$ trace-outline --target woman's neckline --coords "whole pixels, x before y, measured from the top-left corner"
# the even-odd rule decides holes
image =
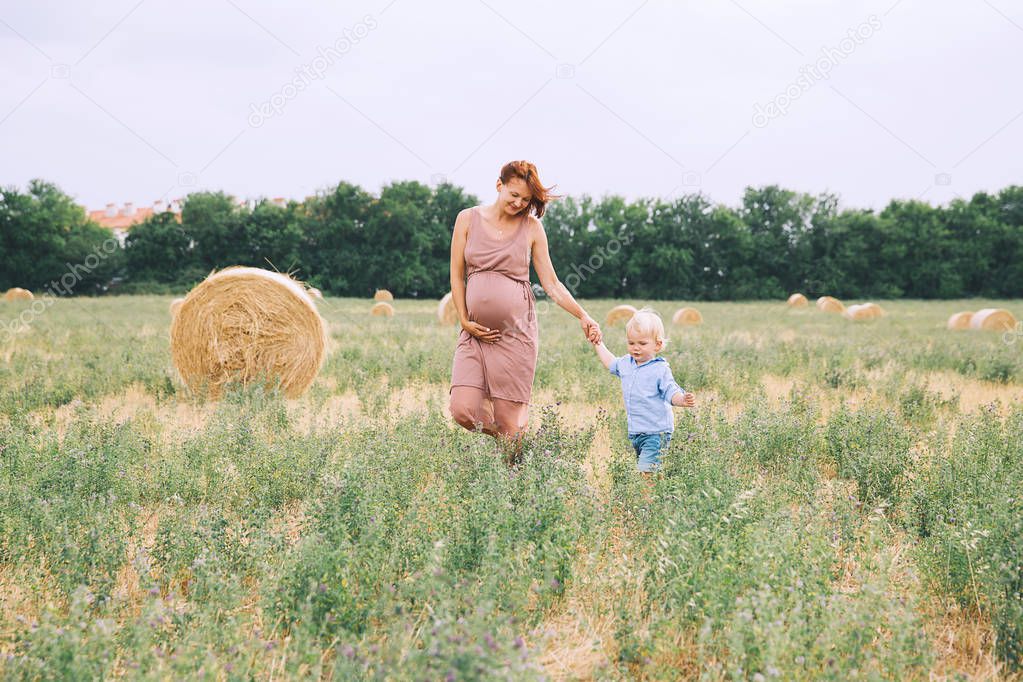
[[[516,227],[503,231],[498,230],[498,235],[490,234],[490,238],[497,241],[506,241],[510,240],[516,236],[522,228],[522,226],[525,221],[526,215],[523,215],[518,221]],[[482,221],[493,225],[493,222],[484,214],[482,206],[477,206],[477,211],[480,216]],[[507,232],[508,236],[499,236]],[[491,228],[483,228],[488,230]]]

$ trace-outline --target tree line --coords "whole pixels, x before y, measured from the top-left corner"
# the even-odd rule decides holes
[[[1019,297],[1023,292],[1023,187],[1010,186],[994,194],[981,192],[941,207],[917,200],[891,200],[882,211],[841,207],[835,194],[805,194],[773,186],[746,189],[738,207],[716,204],[700,193],[674,199],[570,196],[551,203],[543,220],[558,277],[579,297],[703,300],[780,299],[794,292],[852,298],[900,298]],[[82,208],[52,183],[33,179],[24,191],[12,186],[0,191],[0,290],[15,286],[63,295],[111,292],[165,292],[186,290],[218,267],[249,265],[291,272],[330,295],[364,297],[383,287],[400,297],[438,298],[448,291],[450,234],[457,212],[480,201],[452,183],[432,188],[415,181],[393,182],[374,194],[345,181],[314,196],[280,206],[266,200],[244,207],[224,192],[196,192],[185,198],[180,214],[155,213],[131,229],[122,247],[110,231],[88,220]]]

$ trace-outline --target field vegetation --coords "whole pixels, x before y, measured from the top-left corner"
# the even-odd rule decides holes
[[[665,354],[680,384],[698,395],[697,409],[676,411],[677,430],[663,472],[647,483],[635,471],[619,390],[567,314],[541,306],[541,352],[523,464],[509,470],[490,439],[455,428],[445,408],[455,329],[436,325],[434,301],[396,300],[394,318],[371,317],[367,300],[328,298],[319,305],[331,328],[331,354],[311,389],[295,401],[254,388],[237,388],[215,403],[188,396],[169,362],[167,296],[60,299],[0,347],[0,675],[6,679],[652,679],[1020,679],[1023,657],[1023,336],[944,330],[949,313],[990,306],[1020,311],[1019,301],[880,301],[889,315],[865,324],[777,303],[702,303],[703,326],[673,329]],[[598,320],[619,301],[583,301]],[[604,329],[611,350],[624,352],[624,331]],[[667,320],[681,302],[627,301],[652,304]],[[16,317],[19,303],[0,303],[0,318]]]

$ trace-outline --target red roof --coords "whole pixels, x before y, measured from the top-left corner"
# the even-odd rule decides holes
[[[130,227],[144,220],[148,217],[153,214],[153,209],[149,207],[136,208],[132,216],[124,215],[119,210],[117,215],[112,217],[108,216],[105,209],[89,211],[88,215],[90,219],[103,227],[114,229],[118,228],[122,229]]]
[[[111,204],[105,209],[86,211],[88,218],[104,228],[126,230],[152,216],[155,212],[154,207],[150,206],[144,206],[136,207],[129,216],[122,207],[116,207],[115,215],[107,215],[115,205]],[[180,210],[173,211],[177,220],[181,220]],[[167,205],[161,205],[162,211],[170,210]]]

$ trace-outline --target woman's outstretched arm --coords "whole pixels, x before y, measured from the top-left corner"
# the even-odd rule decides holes
[[[566,311],[579,319],[583,327],[584,332],[591,343],[600,343],[602,339],[602,333],[599,324],[589,316],[574,298],[572,294],[558,278],[550,257],[547,237],[540,220],[532,219],[534,234],[532,244],[532,255],[533,265],[541,284],[547,295]]]

